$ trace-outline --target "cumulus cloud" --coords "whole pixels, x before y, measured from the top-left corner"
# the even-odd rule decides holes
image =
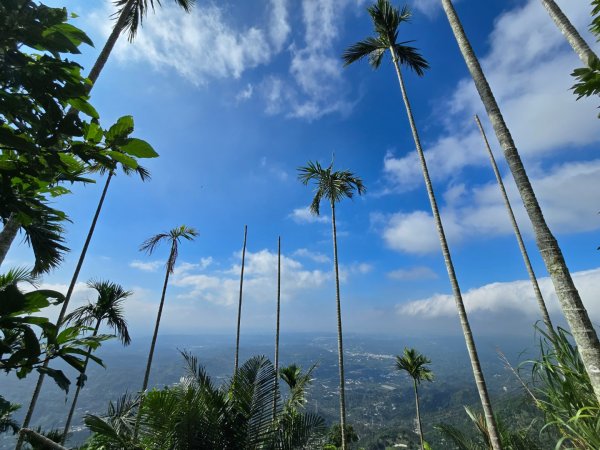
[[[131,262],[130,261],[129,266],[143,271],[150,272],[154,272],[163,265],[164,265],[164,261],[154,260],[156,261],[147,261],[135,260]]]
[[[396,280],[407,281],[412,281],[429,280],[438,278],[438,275],[431,269],[427,267],[421,266],[416,266],[418,267],[396,269],[387,273],[388,278]]]
[[[210,79],[227,78],[238,78],[247,70],[268,63],[287,38],[286,26],[285,2],[273,0],[275,4],[270,26],[249,26],[237,28],[229,24],[224,10],[215,5],[204,5],[193,9],[189,15],[173,4],[164,2],[158,14],[149,14],[133,45],[122,39],[118,41],[114,51],[115,56],[122,62],[140,61],[149,63],[156,68],[173,70],[196,85],[206,84]],[[94,14],[103,19],[94,21],[93,26],[102,26],[101,30],[106,37],[110,33],[112,22],[105,19],[113,12],[112,2],[107,1],[104,9]]]
[[[573,80],[570,74],[574,68],[582,65],[544,9],[537,0],[530,0],[522,6],[510,10],[497,19],[490,37],[490,52],[478,56],[520,152],[526,163],[530,164],[543,158],[570,151],[575,147],[591,144],[600,141],[600,129],[597,125],[596,103],[592,98],[576,101],[571,89]],[[485,117],[485,111],[470,77],[458,82],[448,101],[440,101],[439,118],[443,131],[440,136],[429,142],[424,140],[425,154],[433,180],[454,180],[461,176],[465,167],[487,165],[483,144],[472,118],[474,114],[479,114],[483,119],[493,146],[497,144]],[[404,192],[418,187],[422,177],[414,149],[407,148],[399,155],[388,154],[384,160],[384,172],[390,183],[390,190]],[[589,7],[585,3],[561,1],[560,6],[579,30],[586,30],[589,20]],[[419,1],[414,5],[426,11],[431,9],[433,2]]]
[[[318,252],[314,252],[309,250],[305,248],[301,248],[294,251],[292,255],[296,257],[306,258],[315,262],[320,263],[326,263],[330,262],[330,258],[326,255],[322,253]]]
[[[295,222],[299,224],[316,223],[325,223],[329,221],[328,216],[322,214],[318,216],[314,215],[310,210],[308,206],[303,208],[297,208],[292,211],[288,216]]]
[[[517,315],[523,315],[531,321],[539,317],[539,310],[533,289],[529,280],[520,280],[511,282],[493,283],[472,289],[463,294],[463,299],[468,313],[484,312],[492,315],[507,312]],[[438,318],[456,316],[456,309],[453,295],[437,294],[430,297],[398,305],[396,309],[398,314],[424,318]],[[573,279],[591,318],[594,322],[600,320],[600,305],[595,300],[600,289],[600,268],[573,273]],[[551,281],[547,276],[538,280],[544,299],[551,314],[560,314],[560,307]]]
[[[241,268],[240,264],[234,264],[229,269],[220,272],[204,273],[199,273],[191,267],[176,273],[173,279],[173,284],[186,292],[180,296],[190,299],[195,299],[225,306],[231,306],[237,303],[239,294],[239,276]],[[257,252],[247,252],[244,270],[244,300],[259,303],[273,299],[276,292],[278,254],[265,250]],[[287,301],[296,298],[322,286],[325,282],[331,278],[331,273],[318,270],[308,270],[298,261],[282,254],[281,263],[281,271],[285,286],[282,292],[282,299]]]

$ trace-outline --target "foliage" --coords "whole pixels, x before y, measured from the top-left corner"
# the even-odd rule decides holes
[[[171,243],[171,251],[166,265],[167,271],[170,275],[173,273],[176,260],[178,256],[178,245],[182,239],[192,241],[199,233],[193,228],[182,225],[181,226],[174,228],[167,232],[158,234],[147,239],[140,247],[140,251],[146,252],[150,256],[162,241],[166,241]]]
[[[306,392],[312,380],[312,373],[316,367],[316,364],[310,367],[307,372],[303,373],[301,367],[295,364],[291,364],[288,366],[280,368],[279,373],[279,377],[286,383],[290,390],[288,398],[284,404],[284,408],[291,410],[296,410],[303,407],[307,400]]]
[[[538,360],[528,362],[531,366],[533,378],[533,391],[537,399],[536,405],[545,415],[546,427],[556,429],[561,436],[556,447],[585,449],[592,448],[600,448],[600,408],[595,398],[589,378],[577,349],[569,340],[570,334],[562,328],[558,328],[554,338],[543,331],[539,330],[543,337],[540,342],[540,356]]]
[[[92,442],[98,442],[107,450],[142,448],[146,450],[155,449],[289,449],[310,448],[323,430],[323,420],[318,416],[294,410],[285,410],[278,401],[275,418],[273,418],[273,404],[278,395],[273,388],[276,374],[271,363],[265,357],[254,357],[247,361],[229,381],[220,387],[216,387],[196,358],[188,353],[183,353],[186,364],[186,374],[177,385],[147,392],[142,406],[139,442],[132,442],[136,413],[137,401],[125,397],[116,407],[112,405],[106,418],[89,415],[85,417],[85,423],[94,433],[86,448],[93,449]]]
[[[375,69],[379,68],[384,55],[387,50],[393,49],[395,56],[400,64],[405,65],[414,71],[417,75],[422,76],[425,70],[429,68],[427,61],[419,54],[416,48],[405,45],[410,42],[397,42],[398,28],[401,24],[410,21],[411,13],[407,5],[400,10],[392,6],[388,0],[379,0],[374,4],[369,6],[367,10],[373,22],[377,36],[367,38],[354,44],[347,49],[342,56],[344,67],[366,57],[371,65]]]
[[[17,220],[24,230],[36,256],[35,272],[43,272],[57,266],[67,248],[63,244],[61,222],[66,219],[65,213],[48,206],[48,200],[70,192],[63,183],[92,182],[83,175],[93,167],[103,166],[112,171],[118,162],[132,169],[138,168],[136,158],[157,157],[156,153],[147,142],[129,137],[133,130],[133,119],[129,116],[123,117],[107,130],[100,128],[98,113],[88,101],[89,82],[81,73],[81,66],[63,57],[62,54],[77,54],[82,43],[93,44],[83,31],[68,23],[67,11],[63,8],[53,8],[28,0],[5,0],[0,5],[0,64],[3,69],[0,73],[0,204],[0,218],[4,223],[10,218]],[[77,112],[83,113],[88,119],[81,119]]]
[[[338,202],[345,197],[352,198],[355,190],[361,195],[366,192],[366,188],[363,184],[361,179],[350,172],[346,170],[333,172],[333,161],[327,168],[323,168],[319,162],[309,162],[307,166],[298,168],[299,175],[298,176],[299,180],[305,185],[312,181],[316,182],[315,195],[311,204],[310,209],[311,213],[319,216],[320,210],[320,202],[324,198],[330,201],[331,205]]]
[[[341,426],[339,423],[335,423],[330,429],[327,436],[327,443],[335,448],[341,448],[342,446]],[[350,444],[359,440],[359,437],[355,431],[352,425],[347,424],[345,427],[345,431],[346,443]]]
[[[482,414],[473,412],[468,406],[464,408],[470,420],[476,431],[475,435],[463,433],[459,428],[446,424],[441,424],[435,427],[445,437],[449,440],[460,450],[469,450],[492,449],[490,439],[485,418]],[[505,422],[497,417],[496,419],[499,431],[502,448],[506,450],[543,450],[536,436],[531,436],[531,426],[524,429],[517,429],[507,426]]]
[[[18,432],[19,428],[19,424],[15,421],[11,417],[13,413],[17,411],[21,406],[17,404],[12,404],[1,396],[0,397],[0,434],[8,432],[10,430],[14,434]]]
[[[402,356],[396,356],[396,369],[402,371],[406,371],[413,380],[418,384],[422,381],[432,381],[434,376],[432,371],[428,366],[432,361],[414,349],[405,348]]]
[[[600,60],[597,58],[592,58],[588,67],[586,67],[575,69],[571,75],[577,79],[577,83],[572,88],[574,92],[578,97],[578,100],[584,97],[589,97],[595,95],[600,95]],[[592,0],[592,13],[593,19],[589,30],[598,37],[597,38],[600,42],[600,0]]]
[[[36,314],[50,306],[61,304],[65,298],[60,292],[49,290],[35,290],[24,293],[18,285],[22,283],[34,283],[36,278],[24,269],[13,269],[0,276],[0,370],[7,372],[14,371],[19,378],[23,378],[35,369],[52,377],[60,388],[67,391],[70,383],[62,371],[43,366],[46,361],[59,358],[79,371],[83,366],[82,356],[86,356],[86,347],[96,348],[110,336],[100,335],[93,337],[80,337],[81,333],[89,328],[81,325],[70,326],[62,330],[46,318]],[[99,358],[92,356],[93,361],[103,364]],[[41,331],[41,337],[36,334],[35,327]]]

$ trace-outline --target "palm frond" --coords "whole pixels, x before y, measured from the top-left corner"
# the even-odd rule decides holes
[[[27,283],[34,287],[36,287],[39,279],[37,275],[31,272],[31,270],[25,267],[15,267],[17,268],[12,268],[4,274],[0,274],[0,290],[4,288],[9,285],[17,285],[21,283]]]
[[[39,219],[28,224],[22,226],[26,234],[26,240],[31,247],[35,257],[35,261],[32,273],[37,274],[48,272],[59,265],[63,259],[63,255],[71,249],[62,244],[66,241],[63,236],[65,230],[60,223],[65,219],[50,209],[42,213]]]
[[[423,76],[425,71],[429,68],[429,64],[422,56],[415,47],[403,45],[405,43],[401,43],[394,46],[395,52],[399,63],[410,68],[412,70],[419,76]]]
[[[342,55],[345,67],[365,57],[368,57],[370,63],[375,69],[379,67],[384,53],[389,47],[379,39],[371,37],[369,37],[364,40],[356,43],[347,48]]]

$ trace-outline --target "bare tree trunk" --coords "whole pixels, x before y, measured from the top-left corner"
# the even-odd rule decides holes
[[[134,431],[134,440],[136,440],[138,435],[142,408],[146,390],[148,386],[149,379],[158,333],[164,305],[170,272],[168,267],[167,267],[158,311],[153,336],[149,353],[142,387],[140,395],[139,407],[137,413]],[[171,251],[171,255],[168,260],[171,261],[176,243],[174,241]]]
[[[92,348],[88,346],[88,351],[84,363],[83,368],[78,379],[77,386],[69,413],[67,419],[63,433],[63,435],[60,443],[64,445],[66,441],[70,428],[71,423],[74,413],[80,392],[83,387],[85,374],[92,350]],[[97,335],[101,322],[99,319],[97,322],[92,336],[94,337]]]
[[[553,283],[562,309],[588,374],[597,399],[600,404],[600,342],[572,279],[559,246],[546,222],[514,142],[490,87],[459,20],[451,0],[442,0],[449,22],[493,127],[515,181],[534,230],[537,245]]]
[[[89,74],[88,78],[92,83],[91,89],[99,76],[107,61],[121,33],[125,26],[129,12],[136,0],[129,0],[127,4],[124,7],[110,35]]]
[[[416,405],[416,413],[417,419],[418,429],[420,440],[421,450],[424,450],[424,441],[422,427],[421,419],[420,414],[419,403],[418,388],[416,379],[413,379]]]
[[[400,87],[421,166],[429,199],[439,238],[446,267],[452,288],[453,293],[473,372],[490,435],[493,450],[502,450],[499,435],[484,377],[481,367],[474,340],[451,257],[429,174],[426,162],[420,141],[402,76],[394,48],[390,45],[390,48]]]
[[[238,308],[237,325],[236,344],[234,366],[234,374],[237,373],[239,362],[239,343],[240,339],[241,319],[242,304],[243,292],[243,283],[244,271],[245,259],[247,236],[247,225],[245,225],[244,232],[244,236],[242,256],[242,260],[240,278],[239,299]]]
[[[56,443],[47,437],[40,434],[33,430],[25,428],[20,428],[19,435],[20,439],[22,439],[26,436],[28,436],[30,440],[47,448],[54,450],[69,450],[61,445]]]
[[[280,326],[280,310],[281,276],[281,236],[278,239],[278,259],[277,282],[277,297],[276,320],[276,330],[275,349],[274,366],[275,372],[274,395],[273,414],[273,418],[276,418],[276,413],[278,394],[279,365],[279,348]]]
[[[20,224],[15,215],[11,214],[5,223],[3,228],[0,234],[0,266],[1,266],[10,248],[10,247],[16,236],[20,227]]]
[[[533,269],[515,217],[511,205],[501,176],[498,169],[493,153],[482,125],[477,115],[475,115],[475,120],[480,131],[490,158],[491,164],[499,186],[516,238],[531,282],[533,287],[534,291],[542,316],[545,325],[551,338],[555,336],[555,332],[543,297],[535,273]]]
[[[338,257],[337,238],[337,234],[335,214],[335,204],[332,200],[331,204],[332,212],[332,226],[333,240],[334,262],[336,289],[337,328],[338,340],[338,359],[340,382],[340,420],[342,444],[342,450],[346,450],[347,446],[345,433],[346,427],[346,415],[345,392],[344,358],[343,353],[343,338],[342,327],[341,306],[339,280]]]
[[[109,172],[104,188],[95,213],[74,273],[69,286],[57,320],[57,326],[60,327],[63,321],[83,263],[101,211],[113,173]],[[26,416],[23,423],[22,428],[27,428],[30,424],[45,377],[45,374],[41,373],[38,378]],[[23,443],[23,439],[20,435],[15,450],[20,450]],[[44,368],[49,366],[49,359],[42,364]]]
[[[595,59],[597,59],[597,55],[593,52],[589,46],[559,7],[554,0],[540,0],[546,9],[560,31],[565,37],[575,52],[584,64],[589,67],[591,62]]]

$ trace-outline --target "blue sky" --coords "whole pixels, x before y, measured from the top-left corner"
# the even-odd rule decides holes
[[[364,0],[268,0],[208,2],[200,0],[188,16],[167,1],[147,22],[132,45],[122,37],[93,90],[92,100],[106,127],[121,115],[134,115],[137,136],[150,142],[162,156],[146,164],[153,176],[148,184],[120,175],[113,182],[76,291],[75,305],[93,297],[82,283],[91,278],[110,279],[135,292],[126,309],[135,335],[150,335],[158,303],[167,247],[148,258],[136,250],[145,238],[184,223],[199,230],[197,241],[181,245],[179,264],[170,286],[161,330],[166,333],[234,332],[244,223],[249,226],[243,322],[244,332],[272,332],[274,323],[277,237],[282,236],[283,257],[282,290],[282,329],[289,331],[335,331],[335,314],[330,215],[325,204],[320,219],[306,213],[313,191],[297,182],[297,168],[312,159],[327,165],[335,153],[335,166],[361,175],[368,189],[366,196],[345,201],[337,208],[342,286],[342,304],[346,332],[461,333],[397,82],[389,59],[375,72],[365,62],[343,69],[340,56],[347,46],[373,33]],[[599,215],[600,161],[596,151],[600,137],[595,100],[574,101],[570,72],[581,64],[537,0],[486,1],[462,0],[456,6],[510,127],[548,221],[558,238],[593,321],[600,321]],[[479,113],[492,143],[539,277],[547,276],[532,239],[528,221],[438,0],[415,1],[413,22],[401,28],[399,40],[413,40],[432,66],[423,78],[404,72],[459,279],[476,333],[529,334],[539,312],[473,116]],[[60,269],[43,278],[46,285],[65,290],[100,194],[102,183],[79,188],[56,204],[72,217],[66,240],[73,250]],[[76,58],[88,71],[111,28],[111,2],[51,1],[79,14],[76,24],[87,31],[97,45]],[[588,40],[589,4],[564,0],[558,3]],[[23,245],[10,250],[7,263],[17,265],[31,263],[30,251]],[[561,319],[549,279],[540,281],[555,320]]]

